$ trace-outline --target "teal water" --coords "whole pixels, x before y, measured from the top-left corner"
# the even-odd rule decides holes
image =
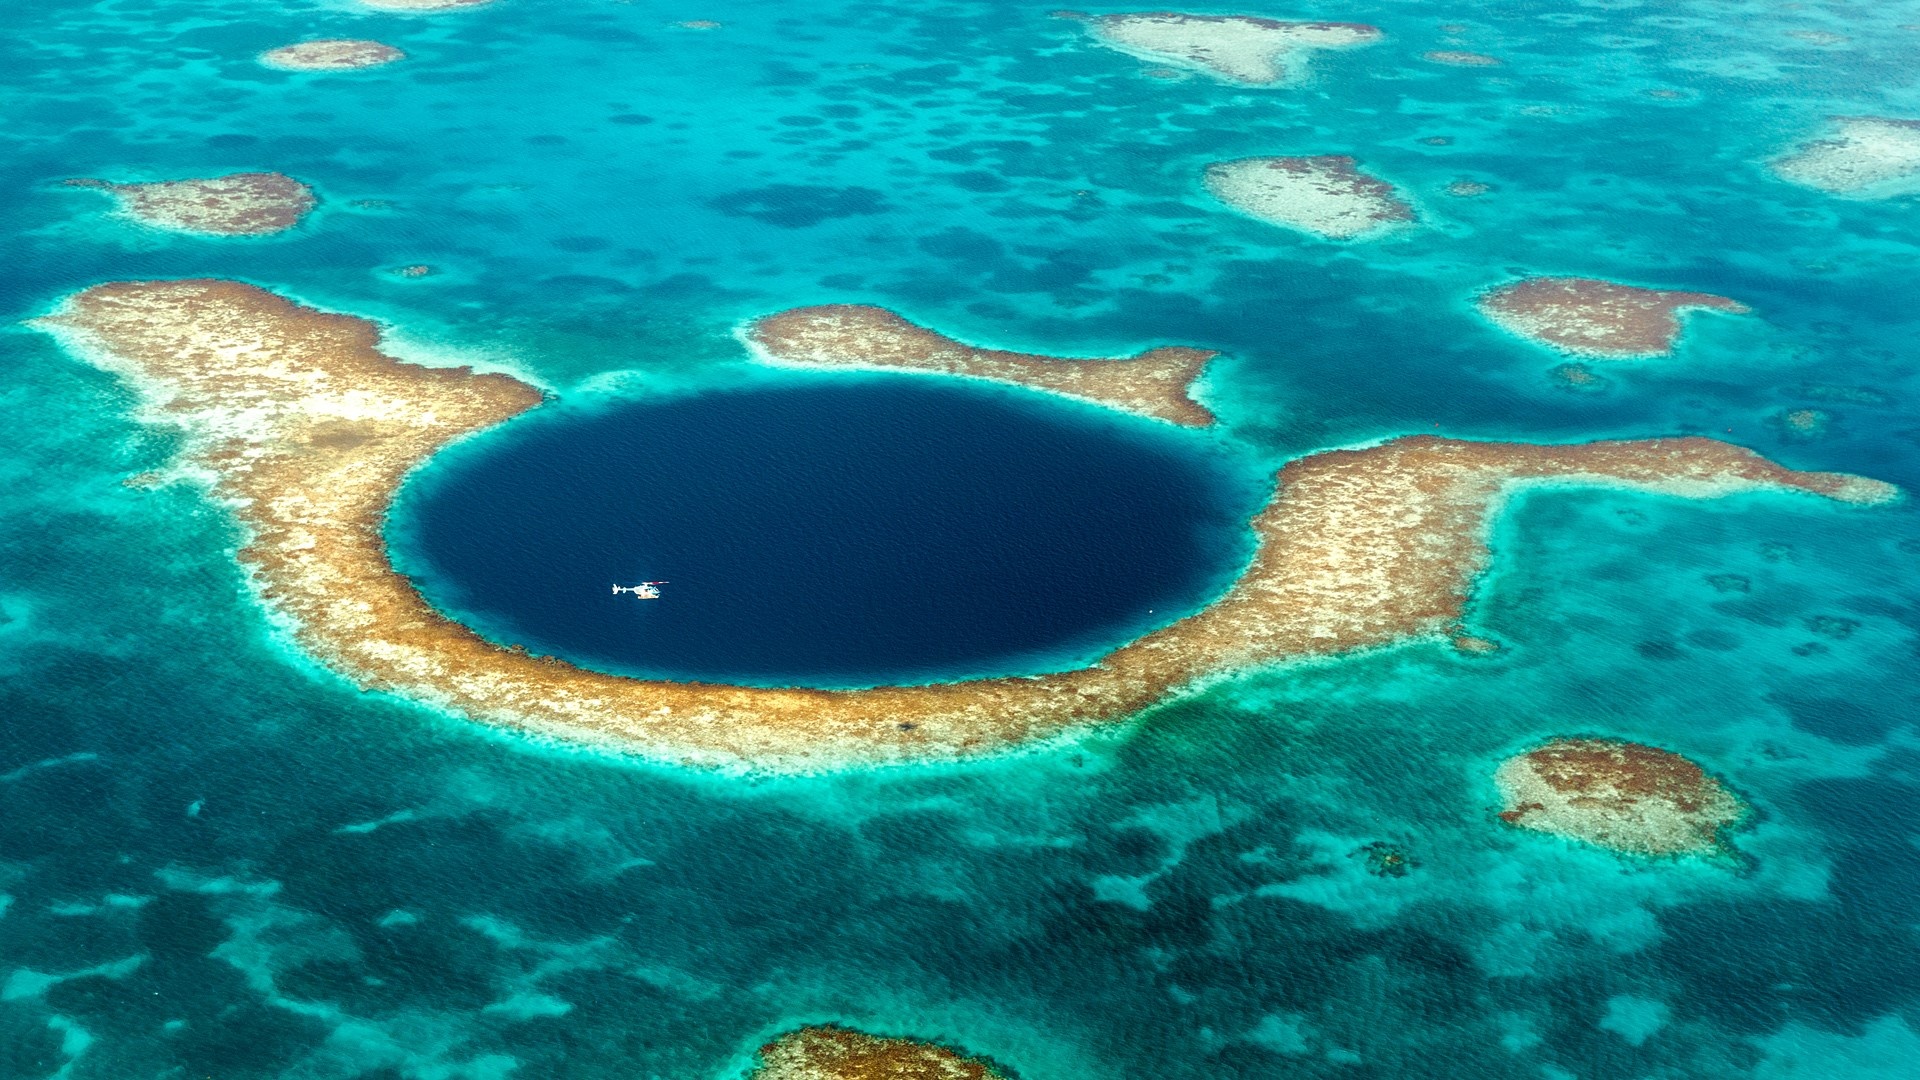
[[[1502,520],[1474,621],[1508,649],[1479,662],[1427,645],[1229,679],[1085,744],[987,763],[754,783],[528,747],[332,678],[287,649],[230,557],[236,525],[189,484],[134,490],[119,481],[168,462],[178,438],[129,419],[129,391],[23,328],[0,337],[0,995],[0,1077],[733,1078],[765,1035],[810,1020],[948,1040],[1009,1063],[1027,1080],[1351,1076],[1842,1078],[1907,1076],[1919,1039],[1920,764],[1912,716],[1920,528],[1908,506],[1865,514],[1777,496],[1700,504],[1607,493],[1541,492]],[[1838,115],[1920,116],[1913,4],[1622,3],[1254,5],[1249,13],[1377,23],[1385,42],[1318,61],[1316,81],[1292,91],[1153,79],[1034,4],[684,5],[516,0],[431,19],[363,15],[340,3],[42,3],[0,14],[0,234],[9,237],[0,301],[10,322],[96,280],[209,273],[388,321],[399,349],[508,367],[568,397],[698,389],[752,376],[732,329],[743,318],[808,302],[878,302],[953,335],[1003,347],[1102,356],[1173,342],[1223,349],[1202,393],[1245,453],[1265,461],[1407,431],[1550,440],[1705,431],[1793,463],[1920,485],[1912,287],[1920,205],[1840,200],[1775,182],[1757,164]],[[1499,828],[1487,774],[1504,753],[1553,733],[1621,734],[1692,754],[1757,806],[1744,868],[1635,862]],[[1569,394],[1546,376],[1559,359],[1478,323],[1471,292],[1520,272],[1578,273],[1735,296],[1753,316],[1697,319],[1675,360],[1606,367],[1604,392]],[[1206,161],[1259,154],[1348,152],[1410,193],[1428,227],[1370,247],[1311,242],[1224,211],[1198,185]],[[294,234],[228,243],[142,232],[60,179],[188,176],[270,167],[313,182],[324,206]],[[257,49],[339,33],[384,38],[412,56],[381,71],[309,77],[259,69]],[[1373,878],[1353,851],[1384,839],[1418,860],[1405,878]],[[1834,414],[1821,438],[1786,440],[1774,418],[1803,405]],[[1496,70],[1433,67],[1419,53],[1454,46],[1503,56]],[[1494,186],[1475,200],[1443,193],[1458,178]],[[665,25],[705,16],[727,24],[706,34]]]

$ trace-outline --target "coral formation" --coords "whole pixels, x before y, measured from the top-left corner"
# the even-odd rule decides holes
[[[1804,407],[1782,411],[1769,419],[1769,423],[1779,431],[1783,438],[1795,441],[1811,441],[1825,436],[1833,426],[1834,416],[1825,410]]]
[[[853,305],[832,305],[794,309],[760,319],[749,326],[745,336],[767,362],[794,366],[860,368],[926,372],[1025,385],[1192,427],[1212,424],[1213,415],[1189,396],[1189,389],[1214,352],[1177,346],[1154,348],[1129,359],[1065,359],[973,347],[914,324],[883,308]]]
[[[317,203],[311,188],[293,178],[274,172],[236,173],[213,178],[134,183],[117,183],[93,179],[66,180],[69,186],[97,189],[113,195],[128,214],[150,226],[176,231],[216,235],[266,235],[295,227]]]
[[[56,334],[78,356],[125,377],[141,391],[150,418],[186,428],[190,458],[247,529],[238,555],[299,646],[363,687],[395,692],[492,724],[682,762],[791,771],[982,753],[1128,717],[1208,674],[1458,632],[1469,587],[1490,558],[1485,539],[1493,517],[1515,487],[1531,483],[1590,483],[1704,498],[1757,490],[1797,490],[1864,505],[1895,498],[1892,486],[1847,474],[1792,472],[1741,448],[1698,437],[1549,446],[1474,442],[1424,436],[1301,457],[1280,470],[1275,497],[1251,523],[1259,547],[1241,579],[1211,607],[1150,633],[1084,669],[1032,677],[846,691],[685,684],[617,677],[494,645],[435,611],[389,563],[379,527],[406,473],[455,439],[506,421],[543,400],[539,390],[504,375],[414,366],[382,354],[376,328],[365,320],[315,311],[251,286],[220,280],[121,282],[88,288],[37,325]],[[1021,366],[996,377],[1024,379]]]
[[[1008,1076],[983,1060],[967,1057],[944,1047],[911,1039],[879,1038],[839,1026],[812,1026],[793,1031],[761,1047],[755,1068],[748,1080],[1009,1080]]]
[[[1879,117],[1837,117],[1832,120],[1833,134],[1807,143],[1770,163],[1771,170],[1783,180],[1839,195],[1862,198],[1884,198],[1913,191],[1920,186],[1920,120]]]
[[[1354,158],[1342,154],[1301,157],[1259,157],[1220,162],[1207,167],[1206,186],[1218,199],[1251,217],[1333,239],[1367,238],[1416,219],[1412,209],[1398,194],[1393,185],[1360,171]]]
[[[1679,314],[1701,309],[1742,315],[1751,309],[1735,301],[1707,293],[1647,289],[1604,280],[1572,277],[1532,277],[1490,290],[1477,297],[1478,308],[1487,318],[1508,331],[1535,342],[1574,354],[1600,360],[1670,355],[1680,332]]]
[[[400,50],[377,41],[354,39],[326,39],[308,41],[273,49],[261,54],[260,61],[270,67],[303,71],[332,71],[375,67],[402,59],[406,55]]]
[[[1405,877],[1413,869],[1418,868],[1419,864],[1407,851],[1386,841],[1372,841],[1351,852],[1349,856],[1362,858],[1367,872],[1373,876],[1398,878]]]
[[[1504,761],[1494,773],[1504,806],[1498,817],[1511,824],[1631,853],[1651,855],[1706,855],[1723,848],[1725,830],[1747,817],[1747,805],[1693,762],[1677,754],[1637,743],[1595,738],[1562,738]]]
[[[1432,62],[1451,66],[1474,67],[1497,67],[1503,65],[1503,61],[1495,57],[1466,51],[1446,50],[1436,50],[1424,53],[1422,58]]]
[[[491,2],[491,0],[358,0],[362,5],[380,10],[396,12],[433,12],[480,6]]]
[[[1374,44],[1381,37],[1379,29],[1365,24],[1282,20],[1243,16],[1192,15],[1168,12],[1114,14],[1091,17],[1060,11],[1060,16],[1084,18],[1093,37],[1106,46],[1157,63],[1173,64],[1199,71],[1227,82],[1245,85],[1271,85],[1299,81],[1310,52]]]

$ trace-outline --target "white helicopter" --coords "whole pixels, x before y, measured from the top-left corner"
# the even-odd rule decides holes
[[[662,595],[659,586],[666,585],[668,581],[648,581],[631,586],[611,585],[613,595],[628,593],[639,599],[657,599]]]

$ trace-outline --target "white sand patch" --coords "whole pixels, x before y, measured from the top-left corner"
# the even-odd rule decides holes
[[[1306,58],[1312,51],[1369,45],[1381,39],[1380,30],[1363,24],[1289,21],[1239,16],[1200,16],[1161,12],[1101,16],[1090,21],[1090,29],[1100,43],[1149,61],[1197,70],[1228,82],[1250,85],[1269,85],[1297,81],[1303,76]]]
[[[1354,239],[1375,235],[1414,219],[1412,209],[1398,197],[1391,185],[1359,171],[1350,157],[1330,156],[1302,158],[1251,158],[1213,164],[1206,172],[1206,184],[1215,197],[1243,213],[1276,224],[1334,239]]]
[[[1885,198],[1920,191],[1920,120],[1867,117],[1836,118],[1834,136],[1805,143],[1797,151],[1770,162],[1770,169],[1782,179],[1835,194],[1863,198]]]

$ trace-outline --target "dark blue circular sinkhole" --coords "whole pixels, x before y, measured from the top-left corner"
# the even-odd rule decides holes
[[[835,376],[660,400],[549,407],[443,453],[405,485],[387,527],[396,562],[436,607],[500,644],[515,644],[605,672],[688,681],[827,687],[922,683],[1072,668],[1207,603],[1232,583],[1252,549],[1246,522],[1265,492],[1258,476],[1209,437],[1023,391],[914,376]],[[612,594],[610,585],[666,580],[657,601]]]

